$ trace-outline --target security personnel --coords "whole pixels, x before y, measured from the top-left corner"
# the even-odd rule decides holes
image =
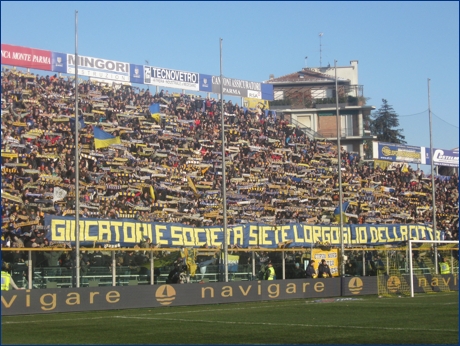
[[[5,263],[2,263],[1,274],[1,290],[4,291],[8,291],[10,288],[10,286],[17,290],[19,289],[15,283],[11,276],[7,271],[7,267]]]
[[[450,274],[450,267],[448,263],[445,258],[443,258],[441,263],[440,264],[440,268],[441,274]]]
[[[276,275],[275,270],[272,265],[271,260],[268,264],[268,266],[265,273],[265,279],[268,280],[274,280]]]

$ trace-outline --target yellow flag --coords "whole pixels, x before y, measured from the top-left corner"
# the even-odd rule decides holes
[[[154,113],[156,114],[151,114],[151,117],[159,124],[160,124],[161,118],[159,113]]]
[[[197,194],[197,190],[195,185],[190,177],[187,177],[188,184],[191,189],[193,190],[195,194]]]
[[[153,200],[155,201],[155,194],[153,186],[151,184],[150,189],[150,194]]]

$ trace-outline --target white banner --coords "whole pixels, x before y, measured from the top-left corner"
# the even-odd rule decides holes
[[[188,90],[199,91],[199,74],[194,72],[189,72],[149,66],[144,66],[144,84],[154,85],[167,87]]]
[[[82,56],[78,56],[78,72],[79,76],[84,76],[118,81],[123,82],[130,82],[130,64],[128,63],[111,60]],[[67,73],[71,74],[75,74],[75,55],[71,54],[67,54]]]
[[[58,187],[54,187],[53,202],[59,201],[65,198],[67,194],[67,191],[63,189]]]

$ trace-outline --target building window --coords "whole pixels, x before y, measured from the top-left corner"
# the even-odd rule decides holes
[[[280,91],[274,91],[274,100],[284,100],[284,91],[282,90],[278,90]]]
[[[353,136],[353,115],[351,114],[346,114],[341,116],[341,135],[346,137],[349,136]]]

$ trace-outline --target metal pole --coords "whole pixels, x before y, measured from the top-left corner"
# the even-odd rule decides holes
[[[256,252],[252,251],[252,274],[251,281],[255,276],[255,253]]]
[[[79,202],[79,151],[78,144],[79,146],[78,129],[79,125],[78,112],[79,112],[78,105],[78,11],[75,11],[75,181],[75,230],[76,252],[76,262],[75,267],[76,283],[76,287],[80,287],[80,248],[79,221],[79,213],[80,209]]]
[[[285,280],[285,256],[286,254],[283,250],[282,252],[282,279]]]
[[[390,275],[389,266],[389,259],[388,250],[386,253],[386,271],[387,275]]]
[[[33,287],[33,276],[32,259],[32,251],[29,250],[28,253],[28,289],[32,289]]]
[[[363,276],[367,275],[366,274],[366,263],[365,256],[365,252],[364,249],[362,255],[363,271]]]
[[[408,242],[409,244],[409,263],[410,273],[409,271],[410,279],[410,283],[411,297],[414,297],[414,289],[413,274],[413,270],[412,247],[412,242],[410,238]]]
[[[116,264],[115,251],[112,251],[112,286],[116,286]]]
[[[151,277],[150,282],[151,285],[154,285],[154,258],[153,251],[151,251],[150,254],[150,273]]]
[[[336,112],[337,134],[338,161],[338,172],[339,194],[339,205],[340,227],[340,234],[341,256],[341,276],[344,276],[345,272],[344,252],[344,248],[343,219],[343,205],[342,207],[343,201],[342,183],[341,172],[341,147],[340,140],[341,132],[339,110],[339,105],[338,107],[339,100],[338,93],[337,70],[337,60],[334,60],[335,73],[336,105]]]
[[[222,38],[220,38],[220,87],[221,109],[221,129],[222,151],[222,182],[223,214],[223,220],[224,242],[224,270],[225,282],[228,282],[228,250],[227,227],[227,214],[226,191],[226,163],[225,156],[226,152],[225,149],[224,116],[223,91],[223,85],[222,62]]]
[[[428,79],[428,102],[429,118],[430,140],[430,146],[431,168],[431,173],[432,195],[432,209],[433,217],[433,237],[436,242],[437,240],[437,232],[436,217],[436,213],[435,192],[436,194],[434,171],[434,159],[433,155],[434,151],[433,149],[432,134],[432,120],[430,100],[430,79]],[[434,261],[436,274],[440,273],[439,272],[438,267],[438,255],[437,244],[435,241],[434,246],[434,253],[435,257]]]

